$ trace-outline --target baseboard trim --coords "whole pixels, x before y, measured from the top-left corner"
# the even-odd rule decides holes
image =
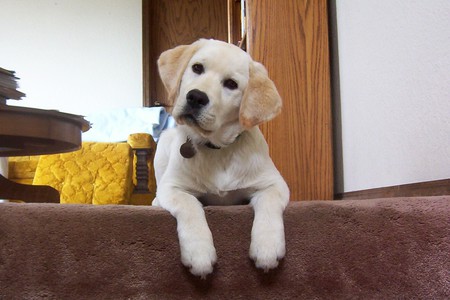
[[[403,197],[426,196],[433,196],[450,195],[450,179],[439,180],[426,182],[422,182],[395,186],[379,188],[343,193],[336,194],[335,197],[336,200],[365,199],[384,198],[391,197]]]

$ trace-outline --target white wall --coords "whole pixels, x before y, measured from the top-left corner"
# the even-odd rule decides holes
[[[341,112],[342,126],[342,151],[344,183],[340,190],[345,192],[410,183],[450,178],[450,0],[357,0],[336,0],[337,15]]]
[[[142,29],[141,0],[0,0],[0,67],[15,70],[20,79],[20,90],[28,95],[23,101],[8,101],[8,104],[53,109],[79,114],[85,114],[107,108],[136,107],[142,106]]]

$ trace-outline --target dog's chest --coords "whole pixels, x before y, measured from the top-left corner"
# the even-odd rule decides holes
[[[202,173],[198,173],[195,177],[195,182],[192,186],[194,189],[193,193],[203,205],[229,205],[248,204],[254,189],[248,186],[245,179],[241,177],[239,173],[232,169],[222,168],[223,169],[218,168],[214,169],[211,165],[202,169],[206,172]]]
[[[205,206],[210,205],[237,205],[248,204],[250,200],[252,194],[254,190],[250,188],[244,188],[246,189],[241,189],[224,192],[219,192],[218,194],[208,193],[202,194],[197,197],[200,202]]]
[[[248,198],[249,192],[253,186],[256,172],[255,164],[251,162],[251,158],[233,153],[229,153],[219,150],[208,149],[207,151],[197,153],[195,157],[183,161],[185,164],[182,173],[176,174],[182,177],[186,188],[199,197],[203,197],[207,203],[214,202],[226,204],[235,200],[239,202],[244,198]]]
[[[248,158],[233,154],[229,155],[225,155],[219,152],[221,150],[209,150],[204,157],[199,156],[196,162],[197,166],[190,170],[196,170],[197,181],[209,187],[209,190],[214,191],[229,191],[247,187],[247,183],[254,172],[253,167],[249,163],[251,158]]]

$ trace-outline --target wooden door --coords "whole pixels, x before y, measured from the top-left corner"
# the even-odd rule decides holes
[[[269,145],[272,158],[290,187],[292,200],[333,199],[333,193],[332,131],[328,37],[327,0],[322,0],[247,0],[247,49],[254,59],[263,63],[274,81],[283,99],[283,112],[274,120],[261,126]]]
[[[156,101],[163,103],[166,97],[166,93],[157,71],[156,62],[160,54],[164,51],[179,45],[189,44],[200,38],[212,38],[227,41],[228,36],[227,19],[227,4],[226,0],[197,0],[193,1],[181,0],[143,0],[143,66],[144,106],[154,106]]]

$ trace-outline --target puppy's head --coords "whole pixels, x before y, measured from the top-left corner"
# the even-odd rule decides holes
[[[253,61],[247,53],[235,46],[221,41],[202,39],[192,44],[180,46],[162,53],[158,61],[159,72],[168,93],[168,99],[166,103],[177,123],[186,126],[192,139],[209,141],[215,145],[223,147],[232,143],[242,131],[274,118],[281,111],[281,99],[274,84],[268,77],[267,72],[261,64]]]

